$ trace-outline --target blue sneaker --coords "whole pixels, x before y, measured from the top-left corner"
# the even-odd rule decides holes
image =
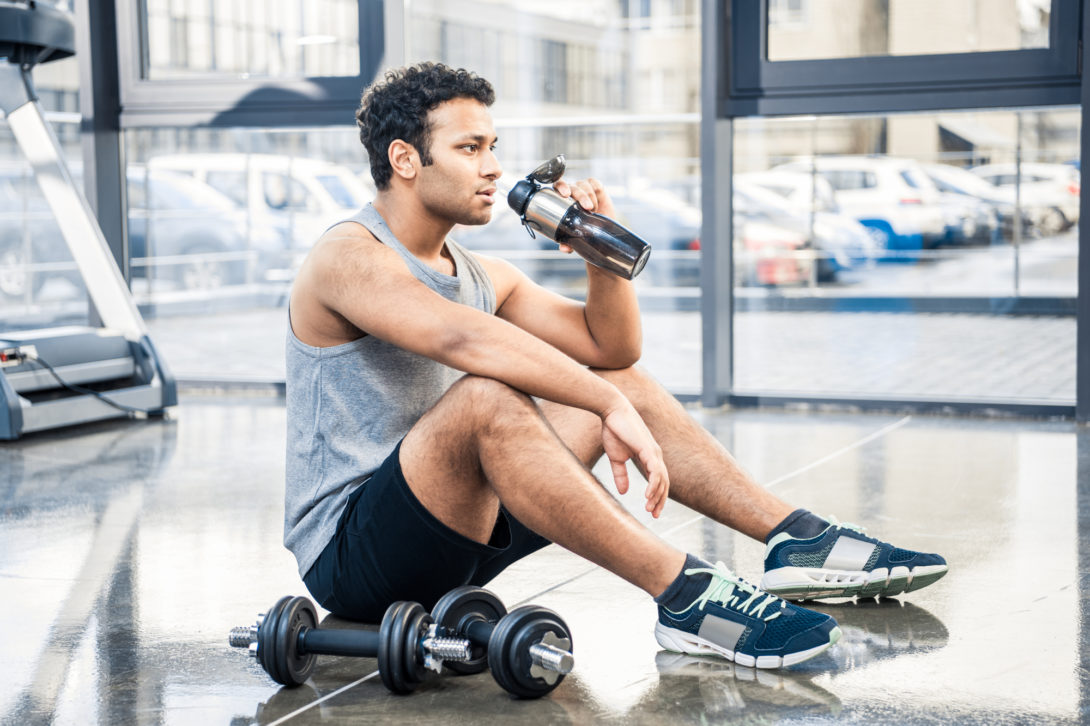
[[[745,666],[761,668],[775,668],[796,664],[820,653],[839,640],[841,632],[833,617],[799,607],[761,590],[732,573],[720,561],[715,568],[697,568],[685,570],[686,576],[704,572],[712,577],[706,591],[684,610],[675,613],[660,605],[655,632],[658,643],[667,650],[694,655],[716,655]]]
[[[942,578],[947,572],[947,563],[941,556],[901,549],[865,535],[863,529],[854,525],[838,523],[833,517],[830,526],[818,536],[810,539],[797,539],[785,532],[776,535],[767,545],[765,559],[765,573],[761,582],[762,589],[793,601],[830,597],[868,597],[891,596],[920,589]]]

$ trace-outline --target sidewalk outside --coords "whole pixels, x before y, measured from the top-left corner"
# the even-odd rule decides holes
[[[958,314],[807,312],[739,312],[735,318],[735,390],[739,393],[755,392],[847,396],[1010,399],[1069,403],[1075,400],[1076,319],[1072,317],[1011,317]],[[147,321],[155,344],[179,379],[283,381],[284,375],[284,342],[288,324],[285,307],[208,315],[171,317]],[[701,325],[699,312],[646,312],[643,365],[675,394],[699,394],[701,383]]]

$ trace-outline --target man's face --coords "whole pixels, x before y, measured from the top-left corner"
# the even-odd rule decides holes
[[[496,194],[495,182],[503,173],[493,151],[497,140],[491,117],[486,106],[473,99],[459,98],[442,103],[430,112],[431,136],[430,154],[433,163],[420,169],[416,186],[419,199],[431,213],[453,224],[480,225],[490,221]]]

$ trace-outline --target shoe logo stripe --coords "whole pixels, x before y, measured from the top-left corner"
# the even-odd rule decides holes
[[[699,637],[732,651],[734,651],[737,643],[742,634],[746,629],[746,625],[709,614],[705,614],[698,633]]]
[[[866,564],[877,546],[873,543],[845,536],[840,536],[825,561],[823,568],[837,570],[860,571]]]

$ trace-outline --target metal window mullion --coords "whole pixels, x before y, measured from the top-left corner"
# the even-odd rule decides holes
[[[721,16],[722,4],[720,0],[702,0],[702,17],[701,169],[702,243],[701,258],[702,404],[706,407],[717,407],[726,401],[732,388],[733,312],[732,208],[731,195],[732,184],[733,120],[719,118],[719,103],[726,79],[722,74],[728,51],[720,36],[726,26]]]
[[[1082,113],[1080,133],[1080,187],[1082,191],[1080,202],[1080,223],[1078,227],[1078,281],[1076,347],[1076,420],[1082,422],[1090,421],[1090,221],[1090,194],[1086,193],[1087,171],[1090,160],[1090,129],[1085,112],[1090,102],[1090,54],[1083,52],[1081,60],[1081,105]],[[1082,0],[1082,38],[1090,37],[1090,0]]]

